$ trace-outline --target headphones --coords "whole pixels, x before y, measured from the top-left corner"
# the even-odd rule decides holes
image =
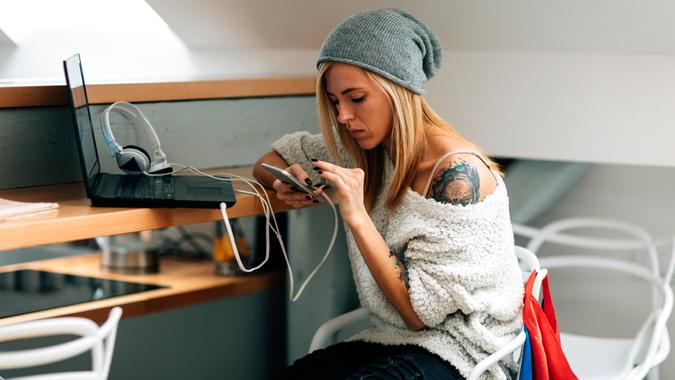
[[[159,139],[154,129],[148,120],[142,113],[140,109],[134,105],[127,102],[117,101],[102,111],[101,118],[103,136],[111,154],[116,159],[117,165],[121,170],[128,174],[160,174],[171,173],[173,170],[171,166],[167,161],[166,155],[161,148]],[[116,141],[111,129],[110,122],[110,111],[117,111],[138,126],[142,128],[152,141],[152,156],[146,150],[137,145],[127,145],[123,147]]]

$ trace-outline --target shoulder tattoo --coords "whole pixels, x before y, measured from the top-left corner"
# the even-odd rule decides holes
[[[469,204],[478,203],[480,200],[480,179],[478,171],[466,161],[459,159],[448,167],[440,170],[433,180],[430,190],[432,198],[439,202],[465,206]]]

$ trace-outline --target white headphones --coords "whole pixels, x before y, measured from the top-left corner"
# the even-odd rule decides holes
[[[147,173],[154,174],[169,173],[173,171],[172,167],[167,161],[166,155],[161,148],[159,139],[154,129],[148,120],[136,106],[127,102],[117,101],[102,111],[101,118],[103,136],[111,154],[116,160],[118,167],[127,174],[140,174]],[[127,145],[123,147],[116,141],[111,129],[110,122],[110,112],[115,110],[117,111],[133,122],[135,126],[140,126],[148,135],[152,141],[152,156],[146,150],[137,145]]]

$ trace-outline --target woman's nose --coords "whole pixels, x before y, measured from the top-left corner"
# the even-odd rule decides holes
[[[344,124],[353,119],[354,115],[351,109],[348,107],[342,104],[341,103],[338,107],[338,116],[337,118],[339,123]]]

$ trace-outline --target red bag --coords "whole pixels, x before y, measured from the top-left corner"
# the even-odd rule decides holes
[[[564,354],[560,341],[560,337],[554,308],[549,287],[548,275],[542,282],[543,308],[532,294],[536,274],[533,270],[526,283],[525,290],[523,316],[524,324],[527,328],[530,338],[532,357],[532,367],[535,380],[559,380],[578,379],[572,370]]]

